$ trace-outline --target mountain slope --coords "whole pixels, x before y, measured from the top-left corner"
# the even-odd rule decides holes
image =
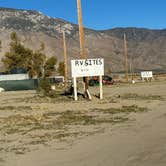
[[[166,71],[166,30],[154,30],[134,28],[118,28],[102,31],[97,31],[89,29],[85,29],[86,49],[86,53],[88,58],[99,57],[103,57],[105,60],[106,72],[110,69],[114,72],[120,71],[124,71],[123,41],[123,34],[126,33],[127,37],[128,53],[129,57],[129,61],[133,63],[135,70],[155,70]],[[74,24],[68,22],[61,19],[53,18],[46,16],[39,12],[28,10],[20,10],[4,8],[0,8],[0,39],[2,42],[2,49],[0,53],[1,57],[3,56],[5,52],[9,49],[10,37],[9,37],[11,32],[16,31],[22,42],[28,47],[34,49],[38,49],[41,42],[45,42],[44,43],[46,47],[45,52],[48,56],[57,56],[60,61],[63,60],[63,52],[62,29],[66,32],[67,41],[68,61],[68,65],[70,65],[70,59],[80,58],[79,51],[79,37],[78,26]]]

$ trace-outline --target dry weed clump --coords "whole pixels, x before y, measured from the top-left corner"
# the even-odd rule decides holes
[[[134,93],[127,93],[121,96],[119,97],[123,99],[136,100],[163,100],[163,97],[159,95],[141,95]]]
[[[24,110],[32,110],[31,106],[0,106],[0,110],[11,110],[9,111],[15,110],[19,110],[17,111]]]
[[[120,108],[113,108],[99,109],[94,109],[94,111],[102,112],[106,114],[118,114],[122,113],[126,114],[134,112],[133,113],[145,112],[148,111],[148,108],[144,107],[140,107],[136,105],[131,105],[129,106],[123,106]]]

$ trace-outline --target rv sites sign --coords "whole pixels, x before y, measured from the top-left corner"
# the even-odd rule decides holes
[[[98,59],[83,59],[71,60],[71,69],[72,77],[78,77],[95,76],[100,76],[104,75],[104,59],[100,58],[96,58]]]

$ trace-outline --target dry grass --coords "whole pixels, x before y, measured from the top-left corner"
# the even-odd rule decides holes
[[[144,107],[140,107],[136,105],[127,106],[123,106],[120,108],[116,108],[90,109],[89,111],[85,110],[80,111],[76,110],[64,110],[63,112],[59,112],[51,110],[49,110],[49,103],[68,102],[73,102],[73,99],[67,96],[60,95],[55,98],[44,97],[36,95],[31,97],[17,98],[11,99],[14,101],[9,101],[8,105],[0,106],[0,110],[2,113],[0,119],[0,131],[1,135],[0,140],[1,147],[0,148],[0,152],[11,153],[19,154],[20,155],[28,152],[32,150],[32,146],[36,148],[41,145],[46,146],[50,145],[51,142],[58,141],[67,141],[93,134],[101,132],[102,126],[109,125],[113,125],[118,123],[122,123],[130,121],[128,114],[133,112],[136,113],[148,111],[148,109]],[[108,99],[101,101],[95,101],[99,104],[103,105],[111,103],[118,103],[115,99],[106,98]],[[40,109],[40,103],[47,103],[46,109],[42,112]],[[10,105],[10,102],[19,103],[28,103],[25,105]],[[141,96],[130,95],[125,96],[124,98],[137,98]],[[13,111],[9,114],[2,115],[6,112]],[[31,102],[33,105],[29,106]],[[92,128],[98,128],[95,130]],[[22,138],[20,140],[16,138]],[[36,112],[36,108],[38,108]]]
[[[135,93],[129,93],[119,96],[121,99],[136,100],[164,100],[164,98],[162,96],[158,95],[139,95]]]
[[[149,110],[145,107],[139,107],[136,105],[132,105],[130,106],[123,106],[120,108],[114,108],[100,109],[94,109],[94,111],[97,111],[102,112],[108,114],[118,114],[122,113],[126,114],[134,112],[132,113],[139,113],[148,111]]]
[[[32,110],[31,106],[0,106],[0,110],[11,110],[9,111],[15,110],[19,110],[17,111],[22,110]]]
[[[82,137],[99,131],[90,130],[92,131],[85,130],[87,128],[82,126],[100,126],[101,130],[101,124],[113,124],[125,122],[129,120],[127,116],[112,116],[110,113],[110,116],[102,116],[108,111],[104,110],[100,110],[101,112],[96,111],[98,115],[94,115],[94,110],[89,112],[83,111],[81,112],[68,110],[64,112],[48,112],[41,114],[22,115],[20,114],[11,115],[7,117],[0,117],[0,128],[1,136],[0,141],[1,145],[0,152],[8,152],[6,153],[12,152],[16,154],[23,154],[29,151],[29,146],[44,145],[48,145],[50,141],[58,140],[60,141],[81,136]],[[18,142],[17,145],[13,146],[13,142],[18,141],[10,139],[14,136],[18,136],[22,138],[21,142]],[[77,126],[81,126],[85,131],[78,130],[77,132]],[[1,109],[10,109],[10,107],[4,107]],[[13,111],[13,109],[18,109],[18,107],[11,107]],[[26,107],[26,109],[31,109],[30,107]],[[20,107],[20,109],[24,109],[24,107]],[[35,134],[39,132],[41,134]],[[8,136],[6,140],[6,136]]]

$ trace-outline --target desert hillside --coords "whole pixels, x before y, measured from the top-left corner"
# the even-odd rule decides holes
[[[162,30],[153,30],[137,28],[117,28],[109,30],[99,31],[89,29],[85,29],[86,37],[86,53],[88,58],[97,57],[102,57],[105,59],[106,73],[110,68],[113,72],[122,71],[124,67],[123,44],[123,34],[126,33],[127,39],[129,61],[132,62],[135,70],[145,70],[166,71],[166,29]],[[10,32],[16,31],[21,40],[26,46],[31,48],[35,50],[39,48],[40,43],[42,42],[46,45],[45,53],[49,56],[55,55],[61,62],[63,55],[62,30],[65,30],[67,38],[68,65],[70,65],[70,59],[80,58],[79,51],[79,45],[78,26],[76,25],[61,19],[53,18],[46,16],[41,13],[36,11],[26,10],[20,10],[4,8],[0,8],[0,39],[2,42],[2,48],[0,54],[1,58],[9,48],[10,38]]]

